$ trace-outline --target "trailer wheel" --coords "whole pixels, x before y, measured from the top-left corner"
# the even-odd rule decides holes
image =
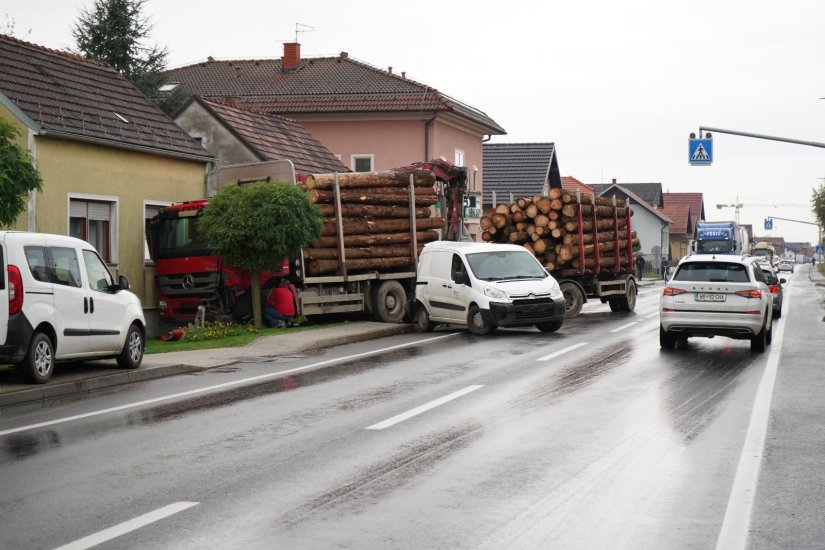
[[[618,298],[609,298],[608,301],[611,311],[616,312],[618,311],[622,311],[622,307],[620,303]]]
[[[626,286],[626,292],[624,296],[616,298],[620,311],[633,312],[636,304],[637,290],[634,279],[628,279]],[[612,306],[612,302],[611,305],[611,310],[616,311]]]
[[[566,318],[572,318],[577,316],[581,310],[584,302],[584,298],[580,288],[574,284],[569,282],[565,282],[560,285],[560,287],[565,299],[565,308]]]
[[[397,281],[388,280],[381,283],[373,290],[373,313],[374,317],[377,321],[389,323],[400,323],[403,319],[405,315],[405,304],[407,300],[406,292],[401,284]]]

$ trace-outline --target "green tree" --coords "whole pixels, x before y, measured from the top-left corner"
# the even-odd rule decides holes
[[[30,190],[42,190],[42,179],[35,167],[29,154],[18,145],[15,140],[19,133],[16,128],[4,120],[0,120],[0,227],[9,227],[13,225],[20,214],[26,210],[26,203]]]
[[[817,221],[820,225],[820,228],[825,228],[825,182],[820,184],[819,189],[814,189],[812,195],[812,211]],[[820,242],[819,244],[824,244]]]
[[[286,258],[293,256],[320,236],[322,224],[321,213],[302,190],[294,185],[282,182],[266,183],[261,182],[250,186],[227,186],[212,199],[204,210],[199,222],[199,229],[205,238],[215,246],[217,254],[223,256],[228,264],[251,273],[253,317],[256,328],[262,326],[259,273],[278,266]]]
[[[108,64],[120,73],[147,97],[152,98],[156,97],[158,89],[165,79],[163,72],[166,68],[167,48],[144,45],[152,27],[147,18],[142,17],[141,13],[146,0],[96,0],[90,9],[82,10],[72,31],[80,53],[88,58]]]

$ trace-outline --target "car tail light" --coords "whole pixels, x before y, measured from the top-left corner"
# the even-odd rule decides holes
[[[677,288],[669,287],[665,287],[663,290],[663,296],[673,296],[683,294],[687,292],[686,290]]]
[[[770,285],[769,288],[772,294],[777,294],[779,293],[779,289],[777,285]]]
[[[762,294],[760,290],[756,289],[749,290],[744,290],[736,291],[735,294],[748,298],[757,299],[761,298]]]
[[[9,265],[8,268],[9,294],[9,315],[16,314],[22,310],[24,293],[23,289],[22,278],[19,269],[13,265]]]

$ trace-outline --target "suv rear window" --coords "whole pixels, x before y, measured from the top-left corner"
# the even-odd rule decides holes
[[[674,281],[699,282],[715,282],[746,283],[750,281],[747,268],[745,265],[733,263],[719,262],[689,262],[680,266],[674,277]]]

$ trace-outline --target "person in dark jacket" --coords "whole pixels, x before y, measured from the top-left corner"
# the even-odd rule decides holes
[[[662,274],[663,279],[666,281],[668,276],[668,270],[670,265],[668,260],[666,256],[662,256],[661,266]]]
[[[645,259],[641,254],[636,257],[635,263],[637,271],[637,275],[640,280],[643,276],[644,270],[646,263]]]

